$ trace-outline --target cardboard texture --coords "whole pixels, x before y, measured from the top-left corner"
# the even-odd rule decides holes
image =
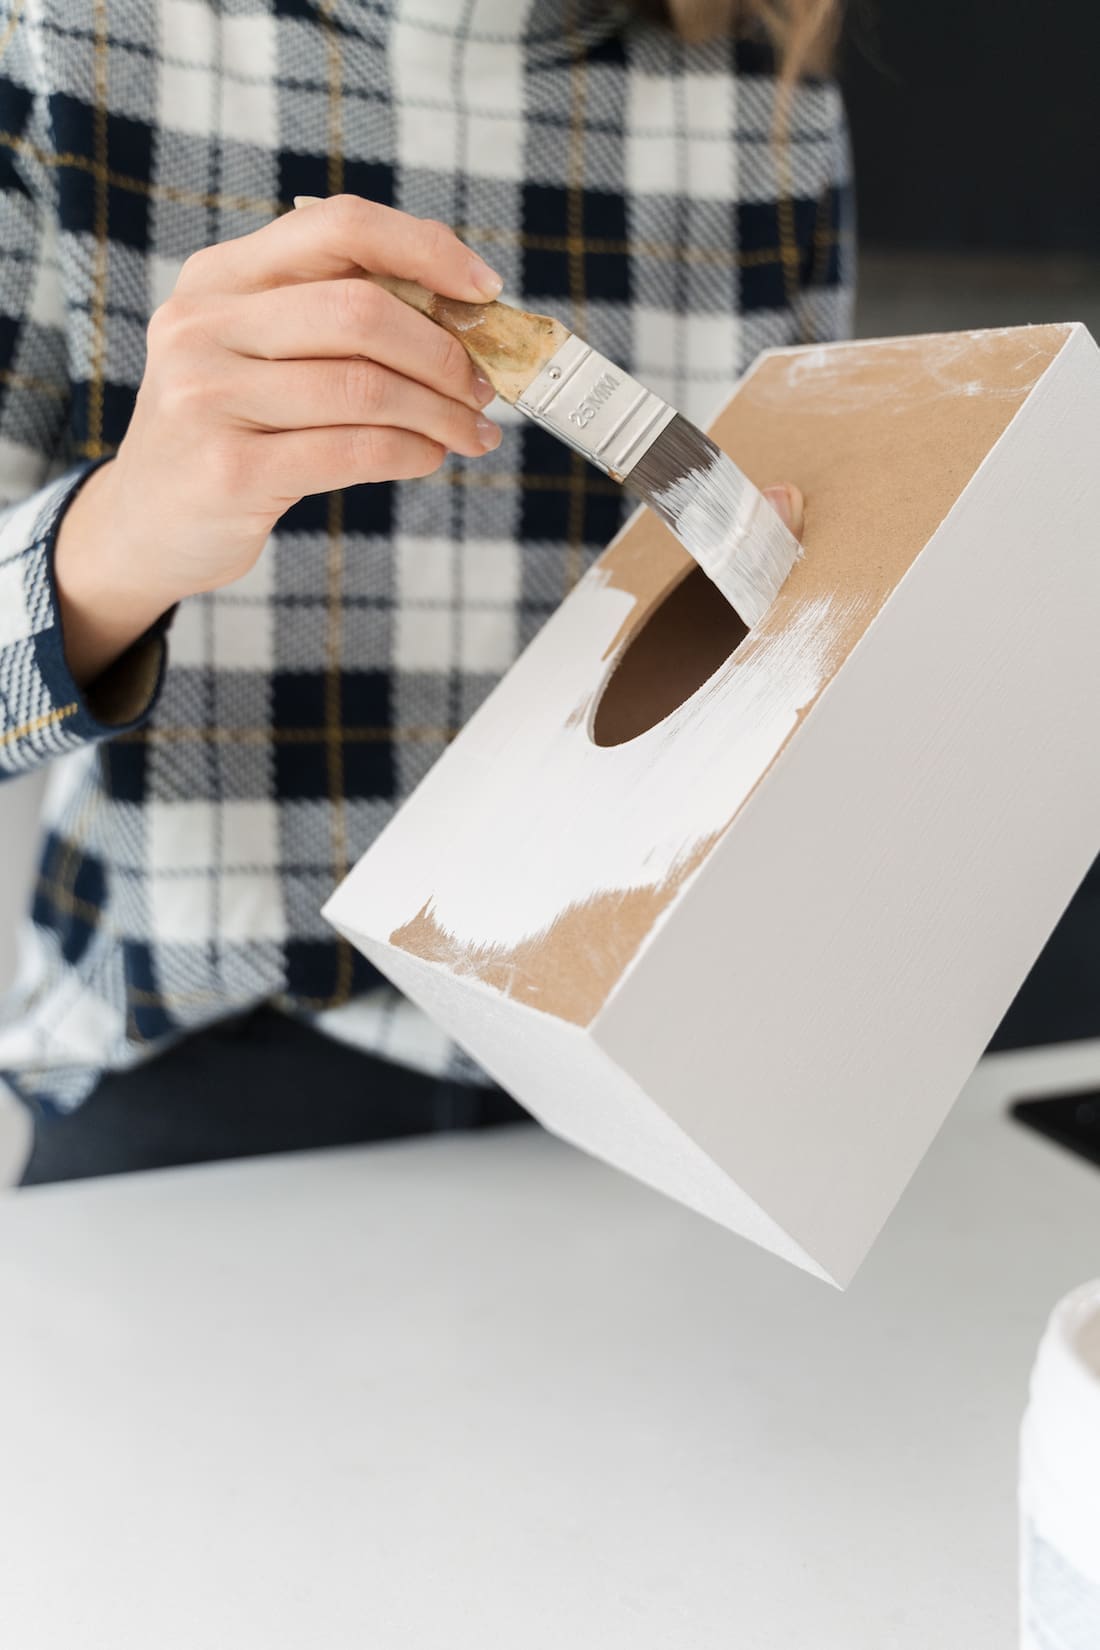
[[[805,553],[766,618],[749,633],[659,520],[640,510],[567,599],[331,899],[324,914],[552,1130],[839,1286],[850,1280],[1100,844],[1100,543],[1100,352],[1083,326],[1062,325],[767,352],[737,387],[710,432],[759,486],[790,478],[806,493]]]

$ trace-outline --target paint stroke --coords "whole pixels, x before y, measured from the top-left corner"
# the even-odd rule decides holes
[[[563,729],[552,759],[556,783],[526,787],[515,769],[486,776],[490,791],[476,801],[478,829],[463,836],[457,877],[438,864],[434,891],[388,934],[391,945],[479,980],[505,995],[584,1026],[592,1020],[643,942],[760,782],[822,687],[837,638],[851,621],[850,602],[827,595],[807,604],[774,634],[752,636],[700,690],[656,727],[617,748],[596,747],[582,728]]]
[[[581,1026],[589,1024],[660,915],[710,851],[714,838],[701,841],[662,886],[611,890],[568,908],[544,931],[512,946],[463,943],[441,926],[431,901],[411,921],[390,936],[390,943],[423,960],[443,965],[457,977],[475,978],[506,997]]]
[[[1007,329],[1001,332],[936,334],[869,343],[854,342],[840,347],[819,345],[778,354],[779,372],[751,374],[748,383],[749,394],[761,404],[790,405],[790,392],[796,392],[798,413],[839,417],[853,410],[875,409],[878,414],[896,418],[945,396],[1010,398],[1021,404],[1064,345],[1071,330],[1068,325],[1050,324],[1024,329]],[[853,370],[862,359],[867,370]]]

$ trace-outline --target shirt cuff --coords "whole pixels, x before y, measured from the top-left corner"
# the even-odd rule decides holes
[[[90,474],[108,458],[75,465],[7,513],[0,524],[0,574],[5,575],[20,612],[9,623],[6,645],[0,648],[0,699],[4,711],[0,743],[0,771],[21,771],[88,742],[115,737],[141,725],[151,713],[161,692],[166,662],[166,632],[176,609],[168,610],[86,689],[76,683],[67,660],[54,565],[58,532],[68,506]]]

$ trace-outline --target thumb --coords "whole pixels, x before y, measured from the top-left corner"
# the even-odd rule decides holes
[[[804,523],[804,498],[799,488],[789,483],[763,489],[763,495],[776,511],[790,531],[797,537],[801,536]]]

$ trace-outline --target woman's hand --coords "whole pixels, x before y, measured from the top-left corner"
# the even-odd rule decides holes
[[[70,665],[78,681],[87,683],[178,599],[236,581],[255,563],[277,519],[302,497],[360,483],[426,476],[438,468],[449,449],[474,458],[499,445],[500,429],[480,412],[494,394],[455,339],[392,296],[356,275],[362,269],[414,279],[447,296],[475,302],[496,298],[502,283],[447,227],[345,194],[281,216],[253,233],[200,250],[185,262],[173,293],[149,320],[145,371],[129,426],[113,460],[93,472],[68,506],[59,532],[56,567]]]

